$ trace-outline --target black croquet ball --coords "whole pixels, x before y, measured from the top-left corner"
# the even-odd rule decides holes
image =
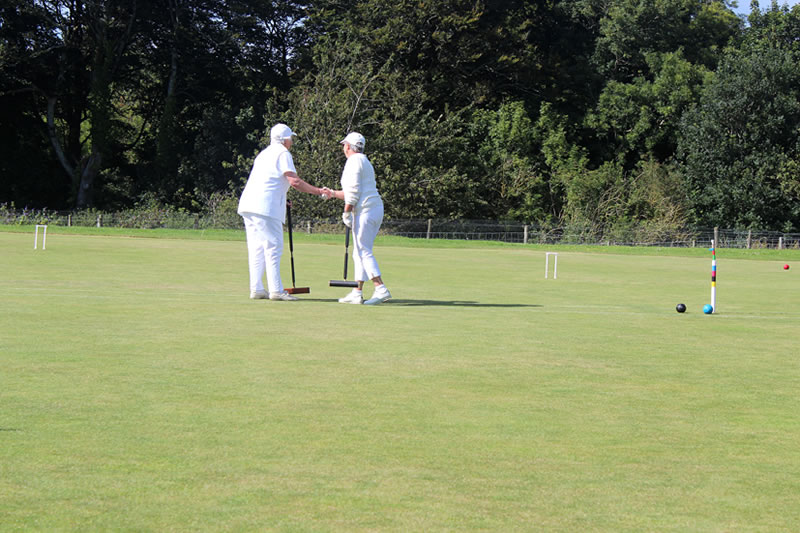
[[[683,313],[686,311],[686,307],[683,303],[679,303],[676,307],[676,311],[679,313]]]

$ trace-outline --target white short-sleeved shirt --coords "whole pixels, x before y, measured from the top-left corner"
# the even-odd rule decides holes
[[[356,211],[382,204],[382,200],[377,189],[374,169],[371,163],[365,155],[361,153],[357,153],[348,157],[344,167],[341,179],[341,184],[345,199],[346,204],[353,205]]]
[[[255,214],[270,217],[285,222],[286,216],[286,202],[287,192],[290,186],[289,182],[285,175],[286,172],[296,172],[291,154],[283,144],[273,143],[258,154],[255,160],[245,187],[240,199],[237,211],[240,215],[244,213]]]

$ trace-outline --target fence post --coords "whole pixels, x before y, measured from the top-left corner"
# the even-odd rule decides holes
[[[68,217],[67,222],[67,226],[70,227],[71,227],[71,214],[69,214]]]
[[[428,219],[427,224],[427,232],[426,239],[430,239],[432,223],[432,219]]]
[[[102,214],[98,214],[97,218],[96,227],[100,228],[101,226],[101,224]]]
[[[526,244],[528,243],[528,235],[529,227],[528,225],[524,225],[524,232],[523,239],[523,243]]]
[[[779,237],[778,246],[778,250],[782,250],[783,248],[783,236]]]
[[[714,227],[714,238],[715,248],[720,248],[719,233],[719,229],[718,227]]]
[[[747,239],[746,248],[749,249],[751,248],[752,236],[752,230],[748,230],[748,234]]]
[[[307,222],[307,233],[310,234],[312,233],[312,225],[310,220],[308,221]]]

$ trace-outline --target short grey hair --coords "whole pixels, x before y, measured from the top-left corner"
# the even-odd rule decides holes
[[[364,145],[360,143],[352,144],[348,142],[347,144],[350,146],[353,151],[359,153],[363,153],[364,149]]]
[[[364,136],[357,132],[350,132],[340,143],[346,144],[351,147],[354,152],[362,153],[364,149],[365,145],[365,140]]]

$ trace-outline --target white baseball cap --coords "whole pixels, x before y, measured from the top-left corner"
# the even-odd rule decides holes
[[[279,123],[272,127],[270,133],[270,138],[272,142],[281,142],[292,137],[297,135],[285,124]]]
[[[365,145],[365,138],[360,133],[356,132],[351,132],[339,143],[342,144],[346,143],[358,149],[359,150],[363,150]]]

